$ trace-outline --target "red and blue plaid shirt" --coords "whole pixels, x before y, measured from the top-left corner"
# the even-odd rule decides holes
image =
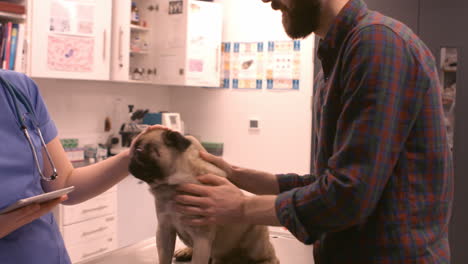
[[[441,100],[441,90],[435,61],[429,50],[417,36],[404,24],[369,9],[362,0],[350,0],[335,19],[326,36],[319,44],[318,56],[322,63],[322,72],[317,76],[314,93],[314,174],[303,176],[294,174],[278,175],[281,194],[277,197],[276,206],[278,220],[301,241],[308,244],[314,243],[315,262],[321,264],[414,263],[449,263],[450,257],[448,238],[448,227],[453,197],[453,172],[452,157],[448,145]]]

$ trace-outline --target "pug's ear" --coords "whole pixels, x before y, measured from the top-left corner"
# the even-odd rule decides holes
[[[168,130],[164,132],[163,137],[164,143],[169,146],[171,146],[177,149],[178,151],[183,152],[191,145],[191,141],[187,139],[181,134],[180,133],[175,131]]]

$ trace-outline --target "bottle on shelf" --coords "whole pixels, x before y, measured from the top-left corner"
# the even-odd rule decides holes
[[[139,10],[137,6],[135,1],[132,2],[131,15],[131,24],[139,26],[140,24],[140,17]]]
[[[131,48],[131,52],[141,52],[141,39],[139,34],[137,33],[133,34],[132,33],[131,45],[130,50]]]

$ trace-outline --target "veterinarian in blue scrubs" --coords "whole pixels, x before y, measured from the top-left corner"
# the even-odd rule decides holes
[[[45,104],[35,83],[29,78],[23,74],[10,71],[0,70],[0,210],[20,199],[29,197],[69,186],[75,186],[75,190],[70,195],[64,204],[74,204],[84,201],[101,193],[108,189],[128,175],[129,152],[124,152],[99,163],[85,167],[74,169],[67,157],[58,137],[57,129],[49,114]],[[0,216],[0,264],[66,264],[71,263],[53,215],[50,210],[68,197],[64,196],[53,201],[20,209]],[[25,126],[31,141],[29,141],[23,129]],[[55,170],[58,176],[54,181],[52,176]],[[42,144],[40,133],[43,139]]]

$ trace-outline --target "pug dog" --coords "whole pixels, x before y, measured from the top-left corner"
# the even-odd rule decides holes
[[[190,136],[184,136],[178,132],[159,128],[145,132],[135,140],[131,155],[129,170],[132,175],[148,184],[155,199],[158,226],[156,234],[156,242],[160,264],[168,264],[172,262],[177,234],[187,246],[192,247],[192,264],[275,264],[279,263],[272,245],[269,239],[269,234],[266,226],[239,224],[206,226],[196,227],[184,225],[181,220],[182,215],[175,211],[173,198],[176,193],[176,185],[187,183],[203,184],[197,180],[196,176],[208,173],[226,177],[225,172],[212,164],[203,160],[199,155],[199,151],[204,149],[197,139]]]

